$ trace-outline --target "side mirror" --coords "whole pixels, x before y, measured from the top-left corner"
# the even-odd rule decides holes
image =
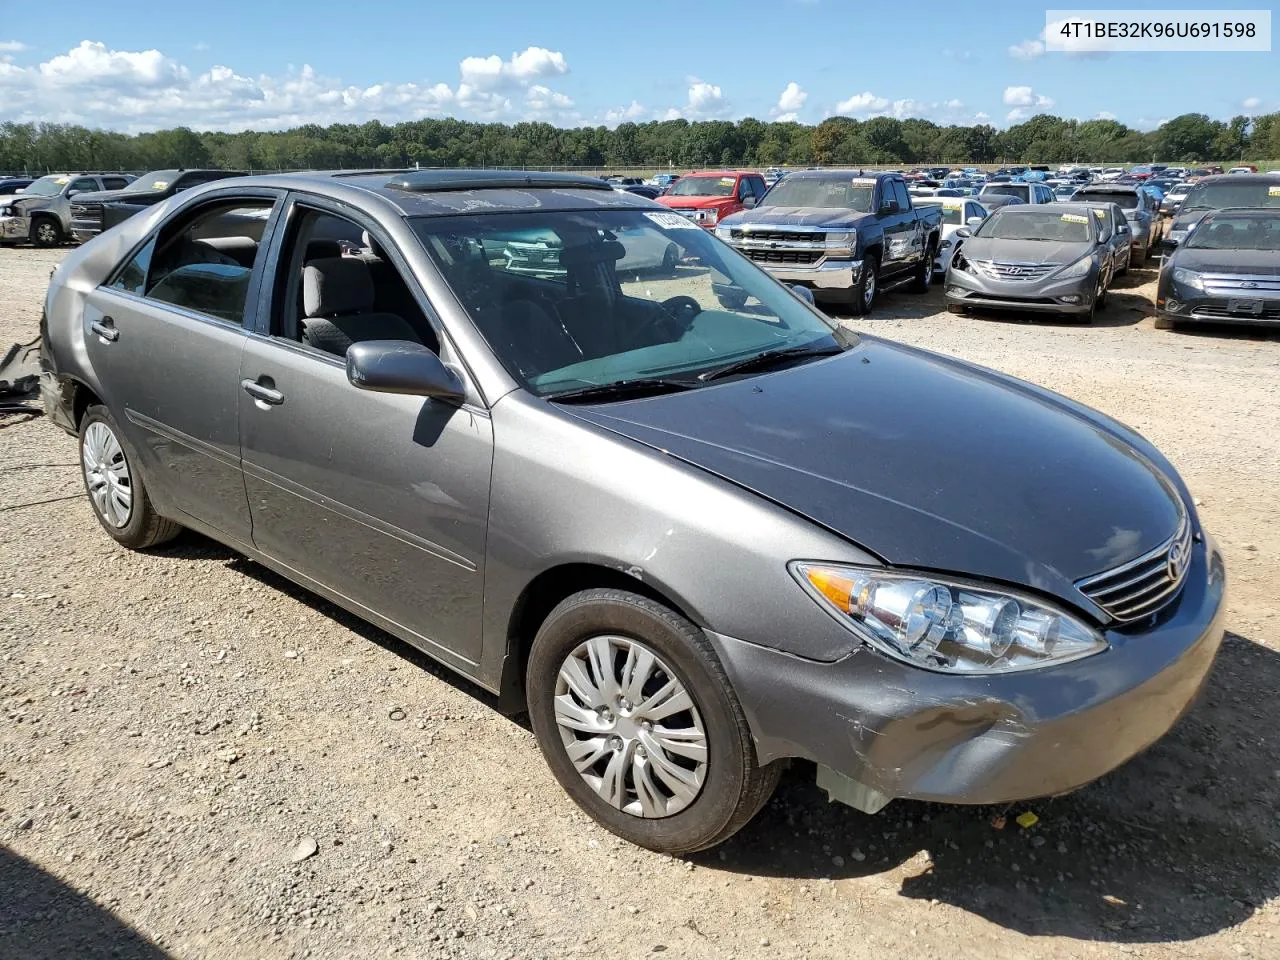
[[[1130,233],[1130,229],[1126,223],[1121,223],[1117,229],[1117,233],[1122,235],[1126,235]]]
[[[1104,230],[1101,229],[1097,231],[1096,238],[1098,244],[1104,244],[1109,238],[1108,233]]]
[[[811,306],[816,306],[814,295],[809,288],[800,284],[792,284],[790,287],[791,292],[798,298],[806,302]]]
[[[417,395],[446,401],[461,402],[465,397],[465,389],[459,377],[445,366],[436,354],[423,345],[409,341],[381,340],[354,343],[347,351],[346,368],[348,380],[357,388],[378,392]]]
[[[967,218],[966,225],[971,228],[979,226],[984,222],[984,218],[977,216]]]
[[[880,205],[879,212],[881,215],[885,215],[897,212],[899,208],[896,200],[886,200]]]
[[[68,190],[66,195],[69,199],[74,197],[86,191],[78,190],[79,189]]]
[[[742,204],[744,208],[749,209],[756,207],[757,203],[757,198],[753,195],[748,195],[741,200]]]
[[[954,231],[953,236],[962,239],[970,238],[972,235],[972,230],[968,227],[961,227]],[[977,218],[971,218],[971,221]]]

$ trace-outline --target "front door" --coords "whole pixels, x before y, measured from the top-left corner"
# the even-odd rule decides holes
[[[316,200],[295,203],[289,211],[275,267],[275,292],[267,323],[248,339],[243,356],[238,399],[242,456],[255,546],[273,560],[339,598],[371,620],[464,670],[473,669],[480,656],[483,568],[493,445],[490,416],[480,404],[456,405],[421,397],[366,392],[351,385],[345,373],[345,345],[359,339],[410,339],[439,350],[440,334],[428,317],[427,303],[399,256],[374,223],[357,222]]]
[[[206,525],[212,533],[231,543],[250,544],[250,521],[240,464],[237,416],[241,355],[263,262],[261,247],[278,197],[270,193],[212,200],[183,212],[155,231],[109,282],[88,293],[83,313],[84,341],[106,405],[114,415],[145,476],[152,499],[162,513],[190,526]]]

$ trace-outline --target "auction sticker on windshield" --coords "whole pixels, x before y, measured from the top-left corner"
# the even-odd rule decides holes
[[[853,186],[874,186],[876,182],[874,178],[854,178],[850,181]]]
[[[154,190],[161,190],[165,189],[168,185],[168,181],[155,181],[152,186]]]
[[[1268,196],[1280,196],[1280,186],[1268,186]]]
[[[1099,209],[1095,209],[1092,211],[1096,219],[1102,220],[1105,219],[1105,211]]]
[[[1063,214],[1059,217],[1062,222],[1082,224],[1088,224],[1088,218],[1082,215],[1074,214]]]
[[[668,229],[685,229],[700,230],[696,223],[690,219],[678,214],[645,212],[645,216],[652,222],[661,227]]]

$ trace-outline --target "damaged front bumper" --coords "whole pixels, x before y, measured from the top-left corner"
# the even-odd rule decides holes
[[[1089,658],[1035,671],[991,676],[961,676],[923,671],[888,659],[866,648],[831,664],[805,660],[772,649],[710,633],[746,713],[762,764],[786,757],[802,757],[819,763],[819,783],[835,798],[872,813],[894,797],[965,804],[1001,803],[1067,793],[1108,773],[1163,736],[1190,705],[1211,668],[1224,631],[1225,572],[1218,550],[1207,540],[1197,544],[1183,591],[1149,626],[1106,631],[1110,649]]]
[[[11,216],[0,216],[0,242],[26,241],[29,237],[31,222],[27,217],[9,215]]]

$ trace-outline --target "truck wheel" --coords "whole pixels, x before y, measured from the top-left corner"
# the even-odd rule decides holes
[[[934,264],[936,256],[936,248],[931,241],[925,249],[925,259],[921,264],[910,286],[911,293],[927,293],[932,285],[934,274]]]
[[[541,750],[556,779],[578,805],[606,829],[635,844],[663,853],[689,853],[718,844],[743,827],[774,793],[782,764],[759,765],[750,728],[720,660],[702,631],[674,611],[646,597],[615,589],[590,589],[567,598],[551,612],[534,638],[525,680],[530,720]]]
[[[57,220],[49,217],[39,217],[33,221],[30,231],[30,241],[39,247],[54,247],[63,241],[63,235],[61,226]]]
[[[855,287],[850,305],[852,313],[859,316],[869,314],[872,308],[878,287],[878,278],[879,258],[874,254],[868,254],[864,257],[860,280]]]

